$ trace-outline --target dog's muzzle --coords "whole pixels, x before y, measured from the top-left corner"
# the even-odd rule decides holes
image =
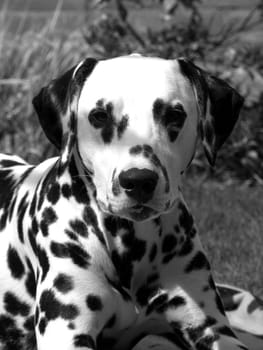
[[[141,204],[147,203],[148,201],[152,199],[154,192],[158,182],[159,177],[157,173],[149,169],[130,168],[129,170],[123,171],[119,174],[119,182],[120,186],[125,192],[127,196],[133,199],[137,202]]]

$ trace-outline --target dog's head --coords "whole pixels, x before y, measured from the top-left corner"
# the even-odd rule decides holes
[[[225,82],[208,74],[185,59],[168,60],[133,55],[106,60],[97,61],[93,59],[87,59],[47,86],[34,98],[33,102],[46,135],[61,152],[62,157],[66,153],[68,158],[73,148],[80,158],[83,165],[92,175],[97,192],[97,201],[103,211],[134,220],[145,220],[170,210],[178,196],[181,175],[193,160],[199,134],[209,163],[214,164],[217,152],[231,132],[237,119],[243,100],[241,96]]]

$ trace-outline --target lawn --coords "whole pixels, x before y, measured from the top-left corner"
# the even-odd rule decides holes
[[[209,257],[215,272],[216,281],[231,283],[243,288],[248,289],[259,296],[263,297],[263,194],[263,188],[258,186],[252,188],[239,185],[224,186],[215,182],[206,182],[200,183],[199,179],[188,179],[184,185],[184,191],[187,202],[195,217],[202,242]]]

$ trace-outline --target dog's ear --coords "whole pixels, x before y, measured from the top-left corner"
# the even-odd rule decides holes
[[[38,95],[34,98],[32,102],[38,116],[41,125],[48,139],[61,151],[63,135],[65,132],[64,127],[69,124],[70,106],[74,96],[82,87],[85,80],[92,71],[98,61],[92,58],[88,58],[78,65],[73,67],[65,73],[56,79],[52,80],[49,84],[41,89]]]
[[[212,167],[215,163],[217,153],[232,131],[237,120],[244,100],[236,90],[235,90],[224,81],[216,77],[205,72],[191,62],[185,59],[178,59],[181,71],[190,81],[195,93],[200,114],[199,127],[201,139],[207,159]]]

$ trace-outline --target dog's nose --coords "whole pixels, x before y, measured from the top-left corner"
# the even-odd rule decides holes
[[[126,171],[122,171],[119,175],[119,183],[121,187],[125,190],[126,194],[141,203],[145,203],[151,199],[153,195],[155,189],[159,178],[158,174],[152,170],[146,169],[132,168]]]

